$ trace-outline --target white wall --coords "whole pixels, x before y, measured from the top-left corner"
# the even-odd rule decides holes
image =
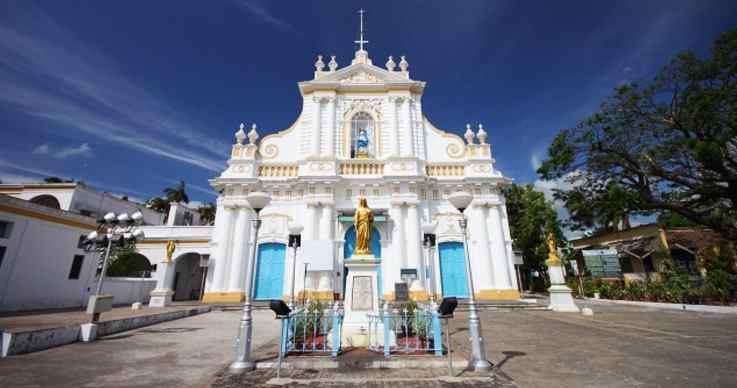
[[[113,305],[127,304],[131,304],[135,302],[140,302],[144,303],[148,301],[150,292],[155,288],[156,283],[156,279],[152,278],[144,278],[146,279],[127,277],[105,277],[103,284],[103,293],[113,295]],[[96,276],[91,281],[89,285],[90,290],[87,294],[87,296],[94,294],[97,280]],[[87,298],[84,299],[84,306],[87,302]]]
[[[10,239],[0,239],[0,244],[8,247],[0,271],[0,311],[8,311],[82,306],[85,302],[86,290],[89,279],[94,275],[96,264],[96,256],[85,252],[77,246],[80,236],[87,234],[91,230],[49,222],[0,211],[0,220],[13,222]],[[85,256],[79,279],[68,279],[74,256],[80,254]]]

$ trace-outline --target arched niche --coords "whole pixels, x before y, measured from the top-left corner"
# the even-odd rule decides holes
[[[44,195],[39,195],[34,197],[30,199],[30,202],[43,206],[55,209],[61,209],[60,203],[57,198],[52,195],[46,194],[42,194]]]

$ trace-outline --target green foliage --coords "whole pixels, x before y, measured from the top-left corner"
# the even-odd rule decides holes
[[[189,198],[186,192],[186,185],[184,181],[180,180],[175,186],[164,188],[163,192],[167,201],[170,202],[180,202],[189,203]]]
[[[543,193],[534,190],[531,185],[521,185],[513,184],[503,188],[510,227],[510,233],[515,245],[515,249],[521,251],[526,268],[544,272],[546,268],[544,262],[547,258],[548,250],[546,243],[547,234],[552,232],[559,243],[558,246],[562,246],[565,239],[560,227],[556,212],[550,202],[546,201]]]
[[[146,203],[147,207],[160,213],[168,214],[170,207],[169,201],[161,197],[151,197]]]
[[[577,228],[611,229],[626,224],[627,217],[665,212],[678,215],[690,222],[708,227],[732,241],[737,240],[737,114],[737,29],[726,31],[714,44],[709,57],[702,60],[691,53],[683,53],[662,69],[652,81],[644,85],[630,84],[616,88],[613,95],[604,102],[597,113],[583,120],[575,127],[562,130],[548,148],[548,157],[537,171],[542,179],[563,179],[569,183],[570,189],[556,191],[556,197],[565,203],[571,214],[571,226]]]
[[[202,225],[212,225],[214,221],[216,213],[216,208],[214,203],[210,202],[206,204],[201,206],[197,210],[200,216],[200,220]]]
[[[127,244],[126,246],[113,250],[109,259],[108,267],[106,276],[115,277],[136,277],[141,276],[141,271],[149,271],[151,268],[149,261],[142,255],[136,252],[135,244]]]

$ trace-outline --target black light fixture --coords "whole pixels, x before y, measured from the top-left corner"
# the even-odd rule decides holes
[[[279,299],[275,299],[270,301],[270,309],[276,314],[277,318],[289,316],[291,310],[283,300]]]
[[[438,308],[438,312],[439,312],[441,316],[453,316],[454,311],[458,304],[457,297],[445,297]]]

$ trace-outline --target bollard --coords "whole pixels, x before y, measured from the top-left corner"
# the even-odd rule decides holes
[[[434,310],[432,313],[433,337],[434,343],[434,349],[436,357],[442,357],[443,353],[442,348],[442,333],[440,320],[438,312]]]
[[[332,347],[331,356],[334,358],[338,356],[338,352],[340,347],[341,333],[340,334],[341,328],[341,317],[336,307],[333,311],[333,325],[332,336],[333,334],[332,343]]]
[[[384,326],[383,330],[384,334],[384,356],[388,358],[389,356],[390,358],[390,346],[389,325],[390,319],[389,312],[385,309],[383,316],[383,322]]]

